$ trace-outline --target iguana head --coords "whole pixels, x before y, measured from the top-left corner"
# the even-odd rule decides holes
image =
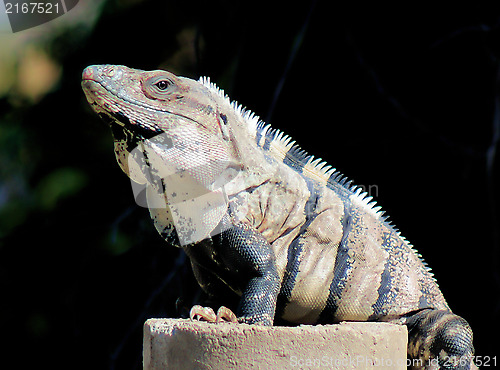
[[[143,183],[149,178],[145,173],[145,164],[163,175],[200,166],[204,168],[200,182],[208,186],[212,182],[228,167],[238,167],[237,154],[231,144],[230,133],[227,124],[227,116],[220,105],[220,97],[201,83],[187,78],[180,77],[163,70],[147,71],[132,69],[124,66],[106,65],[94,65],[86,68],[82,75],[82,86],[88,101],[96,113],[111,125],[114,137],[117,161],[124,172],[136,182]],[[139,147],[142,154],[147,150],[150,163],[144,164],[137,152],[134,156],[136,161],[130,161],[129,154]]]

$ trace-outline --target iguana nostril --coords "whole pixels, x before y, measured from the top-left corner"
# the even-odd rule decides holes
[[[95,75],[95,70],[94,66],[90,66],[86,68],[85,68],[82,74],[82,80],[93,80]]]

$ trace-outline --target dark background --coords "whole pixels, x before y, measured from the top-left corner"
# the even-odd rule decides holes
[[[477,356],[498,356],[500,300],[499,243],[499,162],[497,153],[500,130],[500,10],[492,6],[452,8],[418,5],[403,8],[367,6],[357,2],[351,6],[323,1],[284,3],[219,1],[116,1],[104,1],[97,22],[89,29],[69,26],[40,41],[40,46],[63,70],[58,86],[34,103],[11,91],[0,98],[0,330],[4,339],[0,362],[14,361],[18,368],[46,364],[54,368],[141,368],[142,324],[149,317],[179,317],[174,303],[181,296],[187,306],[198,299],[198,290],[181,251],[165,244],[156,233],[146,210],[135,205],[129,180],[116,165],[110,129],[92,113],[80,88],[82,68],[91,64],[121,64],[142,69],[164,68],[194,78],[207,74],[232,97],[295,139],[307,151],[322,158],[359,184],[368,188],[405,237],[412,242],[431,267],[452,310],[467,319],[474,331]]]

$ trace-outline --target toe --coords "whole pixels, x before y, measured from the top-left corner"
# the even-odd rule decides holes
[[[222,306],[218,309],[216,322],[227,322],[238,323],[238,321],[236,315],[229,308]]]
[[[215,322],[217,321],[217,317],[215,313],[211,307],[203,307],[199,305],[196,305],[191,308],[190,312],[190,316],[191,320],[204,321],[211,322]]]

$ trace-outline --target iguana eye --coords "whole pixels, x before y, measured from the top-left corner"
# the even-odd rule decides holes
[[[170,84],[169,81],[165,80],[162,80],[158,82],[154,85],[156,86],[161,90],[166,90]]]
[[[155,100],[169,100],[175,98],[178,91],[177,80],[175,76],[168,73],[164,71],[155,71],[143,75],[141,81],[141,88],[144,94],[149,98]]]

